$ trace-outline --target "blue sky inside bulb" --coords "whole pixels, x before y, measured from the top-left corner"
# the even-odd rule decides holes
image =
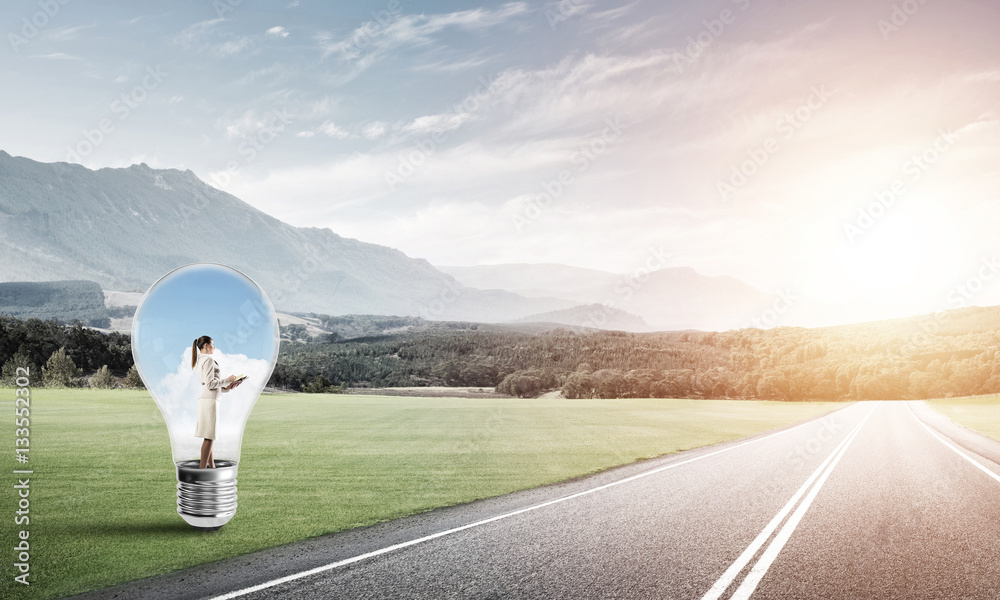
[[[132,330],[132,347],[135,363],[147,388],[157,404],[167,424],[174,462],[198,459],[202,440],[194,436],[200,381],[191,366],[192,342],[202,334],[212,337],[216,349],[212,356],[220,366],[221,375],[248,374],[248,380],[234,390],[220,395],[214,454],[216,459],[239,460],[243,431],[247,418],[275,366],[279,344],[279,332],[276,314],[264,291],[243,273],[221,264],[199,263],[178,268],[165,275],[149,288],[137,307]]]

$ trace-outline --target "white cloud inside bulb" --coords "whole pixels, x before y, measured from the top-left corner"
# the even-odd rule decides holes
[[[271,372],[270,361],[249,358],[244,354],[227,354],[216,348],[211,356],[219,364],[221,377],[227,377],[231,374],[246,374],[249,378],[232,391],[220,393],[219,398],[216,437],[213,452],[215,459],[239,460],[243,429],[248,416]],[[168,426],[174,461],[199,459],[202,439],[194,436],[198,403],[201,385],[196,372],[191,366],[191,346],[177,353],[178,361],[176,370],[167,374],[151,390]]]

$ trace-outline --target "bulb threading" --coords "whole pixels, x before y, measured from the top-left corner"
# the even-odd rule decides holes
[[[237,490],[236,485],[237,463],[229,460],[216,460],[216,468],[199,469],[199,461],[191,460],[177,463],[177,511],[184,520],[198,529],[209,530],[218,529],[232,518],[237,509]]]

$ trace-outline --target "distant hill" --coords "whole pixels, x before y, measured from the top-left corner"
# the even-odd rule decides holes
[[[191,171],[153,169],[143,163],[126,168],[91,170],[76,164],[38,162],[0,152],[0,280],[42,281],[86,278],[98,282],[103,289],[142,292],[171,269],[194,262],[218,262],[239,269],[263,287],[278,310],[348,314],[352,313],[420,316],[430,319],[461,319],[485,321],[507,321],[534,313],[573,306],[571,301],[527,298],[503,290],[484,291],[465,286],[422,259],[411,258],[396,249],[342,237],[327,228],[293,227],[258,210],[235,197],[205,184]]]
[[[535,334],[558,329],[562,323],[535,319],[525,322],[501,323],[481,323],[465,321],[432,321],[417,317],[406,317],[375,315],[331,315],[311,313],[295,313],[294,315],[278,314],[284,338],[294,341],[315,341],[330,342],[388,337],[404,337],[426,333],[443,333],[460,331],[511,332]]]
[[[106,328],[110,326],[109,314],[104,303],[104,295],[99,284],[93,281],[70,280],[66,281],[31,282],[0,282],[0,312],[22,319],[37,318],[44,320],[53,319],[65,323],[69,323],[79,319],[83,324],[93,327]]]
[[[519,322],[544,322],[584,328],[632,331],[636,332],[649,330],[649,328],[645,321],[640,317],[622,310],[600,304],[590,304],[554,311],[532,315],[519,320]]]
[[[751,326],[775,302],[775,298],[735,278],[723,276],[707,277],[688,267],[665,268],[632,276],[554,264],[506,264],[468,267],[438,266],[441,270],[452,275],[462,284],[487,289],[496,288],[526,296],[551,297],[571,300],[578,304],[604,304],[640,316],[649,326],[638,330],[726,330]]]
[[[515,263],[509,264],[470,266],[436,266],[442,271],[451,275],[464,285],[481,289],[502,289],[528,297],[556,297],[571,300],[577,305],[602,302],[613,299],[614,285],[623,279],[622,275],[604,271],[553,263]]]

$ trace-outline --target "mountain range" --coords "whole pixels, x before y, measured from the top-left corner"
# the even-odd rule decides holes
[[[725,276],[707,277],[688,267],[663,268],[649,272],[644,270],[626,275],[556,264],[506,264],[465,267],[440,265],[441,270],[453,276],[461,283],[471,287],[504,289],[528,297],[558,297],[568,299],[581,306],[575,307],[569,319],[556,319],[566,324],[633,330],[682,330],[686,329],[723,330],[752,326],[777,299],[735,278]],[[537,320],[552,320],[553,313],[528,317]],[[569,315],[565,310],[556,312]]]
[[[142,292],[167,272],[193,262],[214,262],[232,266],[258,282],[280,312],[417,316],[432,320],[503,322],[539,320],[600,328],[643,329],[725,329],[745,326],[773,301],[773,297],[731,277],[705,277],[688,268],[661,269],[648,274],[629,276],[562,265],[504,265],[438,268],[423,259],[409,257],[397,249],[343,237],[326,228],[291,226],[202,181],[191,170],[153,169],[145,164],[95,170],[68,163],[42,163],[0,151],[0,281],[92,280],[105,290]]]

